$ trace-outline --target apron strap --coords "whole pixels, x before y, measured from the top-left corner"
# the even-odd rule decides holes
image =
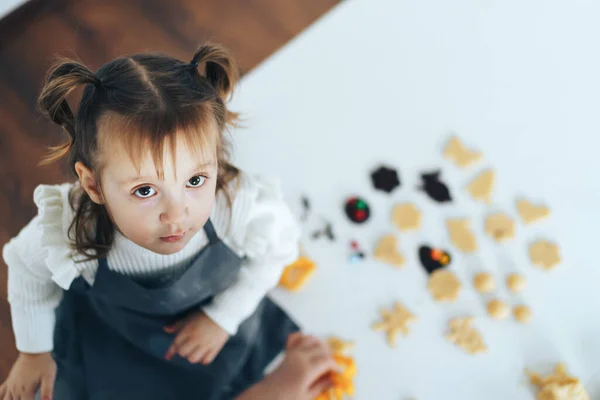
[[[204,231],[208,238],[210,243],[214,243],[219,240],[213,225],[210,219],[208,219],[203,228]]]
[[[98,258],[98,266],[99,270],[104,269],[108,270],[108,265],[106,257],[100,257],[102,258]],[[100,231],[98,228],[98,223],[96,223],[95,243],[98,244],[104,243],[101,236]]]

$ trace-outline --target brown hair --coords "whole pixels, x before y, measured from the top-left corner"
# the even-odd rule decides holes
[[[229,147],[225,135],[228,126],[235,125],[238,115],[229,111],[225,104],[231,95],[238,78],[238,70],[232,57],[227,50],[217,45],[208,44],[200,47],[188,63],[160,54],[137,54],[118,58],[104,65],[94,73],[80,62],[61,58],[49,71],[38,101],[41,112],[68,133],[69,141],[50,149],[50,153],[40,164],[48,164],[67,156],[70,169],[76,176],[75,164],[80,161],[93,172],[98,183],[102,168],[102,158],[98,150],[98,131],[103,131],[101,141],[121,144],[136,163],[144,150],[150,150],[158,169],[161,164],[166,139],[173,139],[183,133],[188,144],[197,150],[206,149],[206,143],[216,144],[216,160],[218,164],[217,191],[222,190],[239,175],[239,170],[229,162]],[[94,203],[80,185],[76,185],[70,196],[75,217],[69,229],[69,235],[74,249],[89,260],[106,256],[114,239],[114,228],[105,206]],[[73,114],[66,98],[78,85],[85,85],[77,113]],[[101,239],[101,244],[96,242],[96,231]],[[173,149],[176,140],[170,140]],[[224,191],[228,201],[230,195]]]

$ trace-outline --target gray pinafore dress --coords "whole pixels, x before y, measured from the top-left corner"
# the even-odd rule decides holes
[[[177,356],[168,362],[164,356],[176,336],[165,332],[163,328],[210,303],[213,297],[229,287],[235,280],[243,260],[218,238],[210,219],[203,228],[210,242],[195,257],[190,266],[179,275],[152,285],[144,285],[132,278],[109,269],[106,258],[99,259],[99,265],[94,284],[90,286],[82,277],[78,277],[65,293],[58,308],[54,342],[54,355],[57,365],[57,376],[54,400],[140,400],[231,399],[262,378],[265,367],[283,350],[288,334],[298,330],[297,325],[275,304],[267,298],[263,299],[253,314],[240,325],[238,333],[230,338],[213,362],[209,365],[193,364]]]

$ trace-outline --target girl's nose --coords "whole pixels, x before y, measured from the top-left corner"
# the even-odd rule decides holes
[[[170,202],[167,208],[161,215],[161,222],[174,225],[178,225],[184,220],[188,213],[188,209],[186,204],[182,202]]]

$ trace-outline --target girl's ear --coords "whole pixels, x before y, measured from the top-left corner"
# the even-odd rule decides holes
[[[98,182],[96,180],[94,175],[90,169],[85,166],[82,162],[75,162],[75,169],[80,181],[81,185],[84,189],[92,201],[97,204],[103,204],[104,202]]]

